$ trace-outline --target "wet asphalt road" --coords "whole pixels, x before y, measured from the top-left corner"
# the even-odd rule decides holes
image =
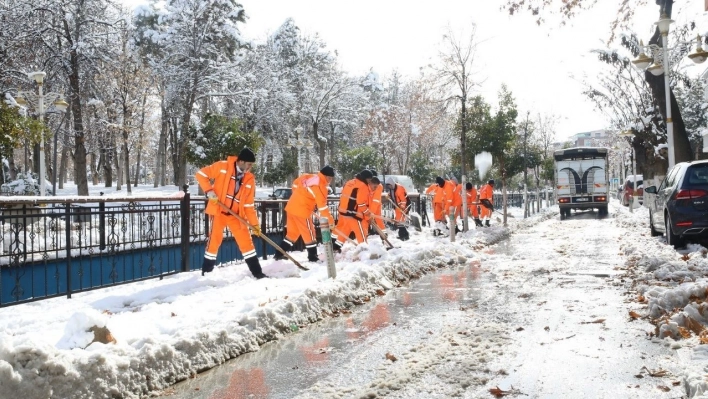
[[[353,312],[309,326],[276,342],[266,344],[258,352],[247,354],[164,391],[162,396],[181,399],[264,398],[382,397],[397,398],[493,397],[488,390],[497,388],[510,394],[504,397],[543,398],[682,398],[685,392],[677,383],[677,360],[669,348],[646,337],[654,327],[642,320],[631,321],[627,312],[640,306],[630,300],[629,283],[621,278],[625,260],[619,252],[622,231],[610,219],[596,220],[595,213],[584,213],[562,222],[556,217],[512,234],[511,238],[482,251],[480,257],[463,266],[433,273],[357,308]],[[448,347],[440,344],[451,336],[464,338],[469,333],[477,338],[473,348],[465,344]],[[667,370],[665,377],[649,377],[647,370]],[[387,358],[387,354],[400,358],[396,363]],[[390,378],[390,385],[380,382]]]

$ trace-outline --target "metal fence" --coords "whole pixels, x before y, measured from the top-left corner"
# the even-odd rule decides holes
[[[0,307],[65,295],[70,298],[73,293],[165,276],[181,272],[200,269],[209,230],[209,220],[204,213],[206,197],[186,195],[178,198],[152,197],[74,197],[68,198],[0,197]],[[285,229],[285,200],[256,200],[262,231],[278,243]],[[227,228],[217,259],[217,263],[229,263],[243,258]],[[424,225],[430,224],[431,205],[426,196],[411,195],[411,210],[420,214]],[[263,239],[254,239],[258,255],[265,259],[276,251]],[[337,220],[339,199],[331,196],[328,202],[333,217]],[[384,200],[383,215],[394,217],[391,203]],[[509,205],[521,204],[521,196],[509,195]],[[495,195],[495,206],[501,206],[501,196]]]

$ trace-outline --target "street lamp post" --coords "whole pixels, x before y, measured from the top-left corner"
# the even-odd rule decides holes
[[[288,144],[293,147],[297,148],[297,152],[298,170],[297,175],[299,176],[302,170],[301,161],[301,151],[303,148],[309,150],[313,148],[312,142],[307,138],[301,138],[302,131],[302,127],[297,127],[295,130],[296,136],[294,137],[290,136],[288,139]]]
[[[34,103],[36,100],[36,106],[39,121],[43,122],[45,113],[44,104],[45,100],[52,103],[54,109],[60,112],[65,112],[69,105],[63,98],[62,94],[53,92],[43,93],[43,83],[46,73],[41,71],[29,72],[28,77],[36,82],[38,86],[38,95],[31,91],[23,91],[19,92],[15,102],[22,106],[28,106],[30,102]],[[46,196],[46,173],[44,139],[44,135],[41,135],[40,146],[39,174],[40,184],[40,196]],[[54,174],[57,174],[55,169]]]
[[[659,21],[655,23],[658,27],[662,38],[662,47],[653,44],[646,46],[640,41],[640,54],[632,63],[641,70],[647,70],[655,76],[664,75],[666,110],[667,142],[668,152],[668,169],[671,169],[675,164],[674,137],[673,133],[674,129],[671,110],[670,81],[669,75],[670,67],[668,50],[668,36],[670,25],[673,21],[666,14],[662,14]],[[708,53],[702,49],[700,34],[697,38],[697,45],[695,51],[687,56],[695,63],[699,64],[704,62],[708,57]],[[644,52],[645,48],[650,49],[652,57],[648,57]]]
[[[634,147],[632,144],[632,142],[635,136],[631,130],[629,131],[625,131],[619,134],[620,137],[625,137],[629,138],[631,149],[631,158],[633,178],[633,191],[629,201],[629,207],[630,213],[633,213],[633,209],[636,203],[637,189],[636,161],[636,157]]]

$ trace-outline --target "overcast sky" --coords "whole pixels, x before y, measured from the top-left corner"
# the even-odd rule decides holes
[[[241,0],[249,20],[240,28],[246,38],[258,42],[274,31],[290,16],[305,34],[319,33],[331,50],[337,50],[342,68],[354,75],[361,75],[372,69],[384,78],[395,69],[410,77],[415,76],[421,66],[437,61],[439,44],[448,26],[458,35],[468,32],[473,22],[477,27],[477,39],[481,42],[476,58],[477,80],[481,83],[477,90],[491,103],[496,103],[496,95],[502,83],[507,84],[517,101],[520,116],[541,114],[558,116],[557,139],[565,138],[577,133],[607,127],[607,121],[581,93],[583,78],[596,76],[602,64],[590,53],[591,49],[604,48],[619,0],[604,0],[563,28],[555,21],[539,27],[531,16],[524,14],[512,17],[498,8],[504,1],[460,0],[440,0],[424,3],[407,0],[371,0],[345,1],[317,0]],[[632,28],[648,41],[659,11],[652,0],[638,11]],[[687,7],[693,15],[703,14],[703,0],[688,0],[675,3],[673,15],[684,14]],[[135,3],[142,0],[123,0],[129,3]]]
[[[600,48],[608,35],[615,8],[606,3],[584,14],[570,26],[562,27],[554,23],[539,28],[528,14],[511,17],[499,8],[500,1],[479,1],[439,0],[427,3],[396,0],[333,1],[329,0],[240,0],[249,18],[242,30],[245,36],[257,40],[263,38],[266,32],[272,32],[290,16],[305,33],[319,33],[332,50],[337,50],[343,68],[353,74],[362,74],[372,68],[381,75],[388,75],[395,69],[408,76],[416,75],[420,67],[438,59],[438,45],[447,26],[459,34],[474,23],[477,27],[477,36],[481,43],[477,56],[478,79],[482,84],[478,91],[491,102],[496,103],[496,95],[502,83],[506,83],[516,98],[521,115],[542,113],[559,115],[558,137],[563,138],[579,132],[601,129],[607,125],[605,120],[582,95],[580,81],[585,74],[596,75],[600,63],[588,51],[593,48]],[[652,18],[657,19],[658,9],[652,12]],[[646,23],[648,32],[653,20]]]

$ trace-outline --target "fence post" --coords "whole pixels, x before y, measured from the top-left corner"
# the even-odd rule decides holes
[[[67,298],[71,299],[72,289],[72,283],[71,276],[72,272],[71,267],[71,246],[71,209],[70,204],[68,201],[65,205],[65,222],[66,256],[67,290]]]
[[[101,201],[99,204],[99,249],[103,251],[106,247],[105,236],[105,230],[106,226],[105,221],[106,216],[105,213],[105,202]],[[100,194],[102,197],[104,193],[100,192]]]
[[[181,231],[181,254],[182,258],[181,267],[181,272],[186,272],[190,270],[189,254],[190,234],[190,201],[189,186],[184,184],[183,189],[185,194],[180,203]]]

